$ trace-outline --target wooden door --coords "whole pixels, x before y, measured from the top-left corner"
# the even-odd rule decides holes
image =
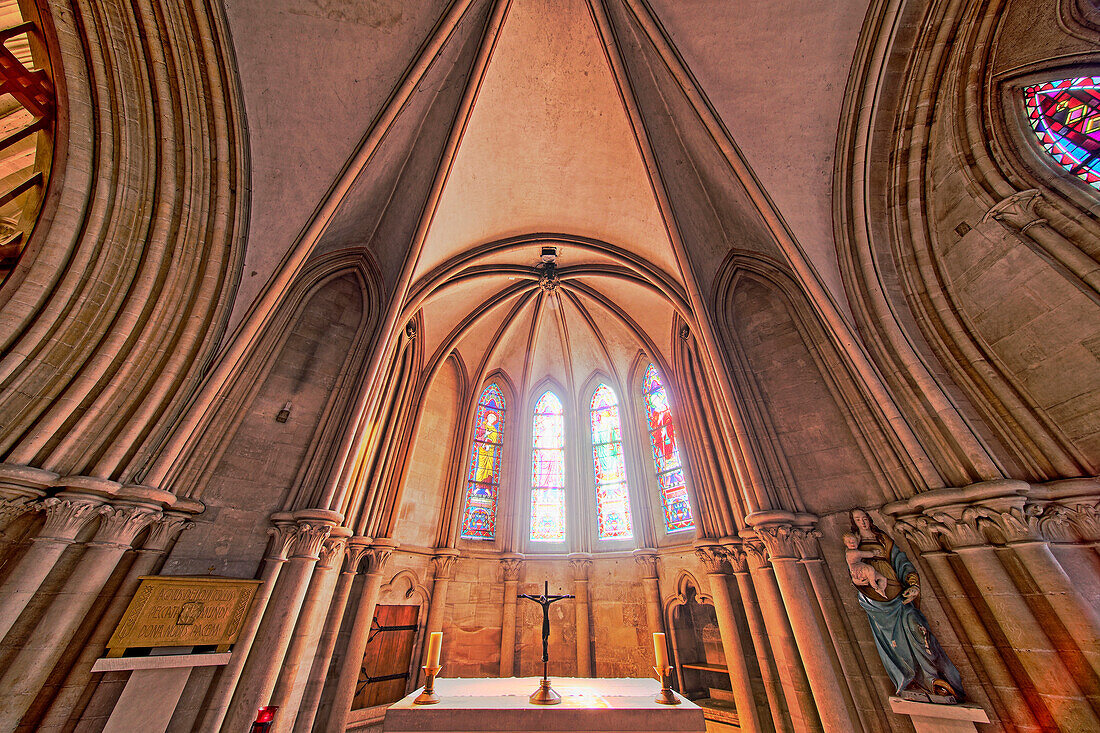
[[[360,671],[352,709],[360,709],[394,702],[404,697],[417,630],[418,605],[377,605]]]

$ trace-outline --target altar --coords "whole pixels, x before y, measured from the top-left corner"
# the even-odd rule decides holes
[[[435,679],[435,691],[441,702],[430,705],[413,704],[419,689],[391,706],[386,713],[383,725],[384,733],[410,733],[417,731],[436,733],[555,731],[614,733],[637,731],[652,733],[702,732],[705,728],[702,709],[677,694],[680,705],[667,705],[654,702],[661,685],[654,679],[601,679],[552,677],[553,688],[562,696],[561,704],[549,706],[532,705],[527,697],[540,686],[538,677],[521,678]]]

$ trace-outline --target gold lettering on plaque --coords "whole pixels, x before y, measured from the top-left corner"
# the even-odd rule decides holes
[[[262,581],[215,577],[143,576],[135,594],[107,645],[110,656],[120,656],[126,648],[141,647],[217,646],[226,647],[236,641],[258,587]]]

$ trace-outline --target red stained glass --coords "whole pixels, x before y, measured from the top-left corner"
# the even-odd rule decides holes
[[[650,434],[653,459],[662,498],[666,531],[671,532],[695,528],[690,500],[686,488],[676,440],[676,436],[667,394],[661,376],[652,363],[643,375],[643,394],[647,412],[648,429]]]
[[[547,391],[541,397],[535,406],[533,431],[531,540],[538,542],[561,542],[565,540],[565,482],[564,413],[561,401],[553,392]]]
[[[1029,123],[1043,148],[1060,166],[1095,189],[1100,189],[1100,93],[1100,77],[1080,77],[1047,82],[1027,87],[1023,93]]]

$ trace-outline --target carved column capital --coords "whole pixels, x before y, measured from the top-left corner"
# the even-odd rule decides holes
[[[969,510],[963,512],[961,516],[953,516],[945,512],[935,512],[930,515],[929,527],[942,538],[945,544],[952,549],[961,549],[979,546],[987,544],[986,539],[977,524],[974,512]]]
[[[329,537],[334,527],[331,523],[321,521],[301,520],[293,531],[290,553],[293,558],[318,560],[324,543]]]
[[[344,572],[349,573],[353,575],[357,573],[361,562],[367,554],[370,548],[371,538],[363,536],[354,536],[348,538],[345,556]]]
[[[94,538],[87,544],[114,547],[129,548],[139,532],[153,522],[161,518],[162,514],[158,511],[139,506],[124,506],[116,507],[104,505],[97,508],[96,512],[102,517]]]
[[[374,573],[381,573],[384,569],[391,555],[396,548],[396,544],[385,540],[375,540],[374,544],[366,548],[366,551],[363,558],[366,562],[365,572],[369,574]]]
[[[524,563],[523,558],[515,557],[503,557],[500,561],[502,580],[506,582],[518,582]]]
[[[821,555],[819,540],[823,535],[819,530],[812,528],[794,528],[792,532],[791,537],[797,547],[799,555],[803,561],[820,561]]]
[[[932,552],[943,551],[939,539],[943,532],[942,525],[922,515],[900,518],[895,522],[894,529],[905,537],[909,543],[922,554]]]
[[[455,562],[458,557],[458,551],[452,550],[432,555],[431,562],[433,569],[433,578],[451,580]]]
[[[994,220],[1002,224],[1011,231],[1023,234],[1035,226],[1046,224],[1047,220],[1040,217],[1036,211],[1036,207],[1042,200],[1041,192],[1037,189],[1029,189],[1014,194],[1002,200],[991,207],[983,218],[983,221]]]
[[[41,502],[38,502],[27,496],[18,496],[5,499],[0,499],[0,530],[4,529],[12,522],[24,514],[42,509]]]
[[[35,541],[54,541],[72,543],[85,525],[98,516],[97,509],[102,505],[102,501],[93,499],[50,497],[42,501],[41,508],[46,514],[46,521]]]
[[[584,553],[569,554],[568,558],[574,581],[587,582],[592,562],[591,556]]]
[[[139,551],[160,554],[167,552],[168,548],[181,532],[191,529],[194,525],[193,521],[186,516],[176,513],[166,513],[153,522],[148,535]]]
[[[708,574],[728,574],[732,572],[732,568],[728,560],[726,550],[718,544],[710,544],[696,543],[694,550],[696,555]]]
[[[341,563],[348,540],[347,536],[330,536],[322,542],[319,554],[319,559],[317,567],[320,569],[329,569],[339,565]]]
[[[286,561],[291,545],[294,541],[297,525],[292,521],[272,519],[274,526],[268,529],[268,534],[270,538],[269,549],[265,558],[276,561]]]
[[[1035,513],[1038,529],[1043,539],[1049,542],[1065,544],[1077,542],[1077,536],[1073,523],[1074,511],[1069,507],[1059,503],[1053,502],[1045,505],[1029,505]]]
[[[658,555],[653,550],[636,550],[633,554],[636,563],[641,570],[644,578],[658,578]]]
[[[754,528],[759,539],[767,549],[768,554],[773,561],[779,559],[799,559],[801,555],[799,543],[806,531],[785,523],[771,523],[758,525]]]
[[[1078,503],[1068,509],[1066,517],[1078,538],[1083,541],[1091,543],[1100,542],[1100,504]]]
[[[750,570],[758,570],[770,566],[770,561],[767,549],[763,543],[754,537],[743,539],[742,547],[745,552],[748,565]]]

